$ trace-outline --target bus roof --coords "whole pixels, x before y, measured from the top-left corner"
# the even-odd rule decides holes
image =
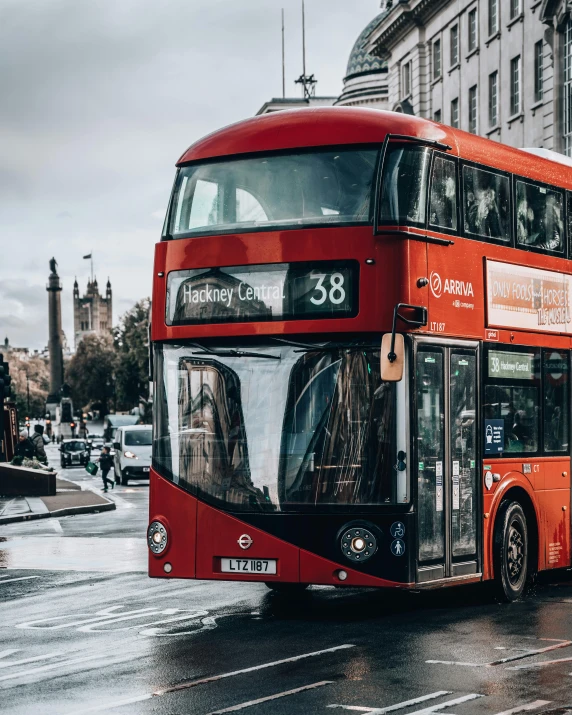
[[[215,131],[192,145],[180,158],[177,165],[200,160],[245,154],[302,148],[365,144],[381,144],[388,133],[437,141],[452,146],[452,153],[464,159],[547,183],[572,188],[572,170],[565,164],[493,141],[422,118],[401,113],[373,109],[340,107],[323,107],[288,110],[250,118]]]

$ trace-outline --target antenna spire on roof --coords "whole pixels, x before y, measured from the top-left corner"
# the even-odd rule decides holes
[[[306,52],[305,29],[305,5],[304,0],[302,0],[302,44],[303,74],[294,82],[297,84],[301,84],[303,89],[303,95],[304,99],[309,99],[315,96],[315,90],[317,82],[313,74],[308,76],[306,73]]]

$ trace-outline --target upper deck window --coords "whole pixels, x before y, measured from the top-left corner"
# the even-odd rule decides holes
[[[562,192],[545,187],[516,180],[516,224],[517,244],[522,247],[529,247],[562,253],[564,249],[564,212]]]
[[[370,223],[372,219],[371,196],[378,153],[378,149],[344,150],[270,155],[197,164],[184,167],[180,170],[175,186],[170,221],[170,234],[175,237],[209,233],[242,232],[263,229],[299,228],[305,226],[323,226],[342,224]]]
[[[425,226],[427,190],[427,179],[430,160],[430,152],[426,147],[415,145],[402,146],[398,145],[390,145],[384,162],[382,184],[380,220],[380,224],[414,225]]]
[[[510,187],[508,177],[487,170],[483,170],[470,166],[463,166],[463,210],[464,230],[465,234],[505,241],[510,241],[510,210],[509,205]]]

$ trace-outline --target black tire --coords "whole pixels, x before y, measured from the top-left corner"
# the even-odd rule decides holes
[[[121,485],[126,486],[128,485],[128,479],[126,476],[122,476],[121,475],[120,480]]]
[[[495,524],[494,537],[494,571],[495,575],[494,588],[496,598],[503,602],[512,602],[521,597],[527,584],[529,568],[529,552],[530,546],[526,516],[520,502],[508,501],[501,503]]]
[[[264,582],[267,588],[278,593],[298,594],[304,592],[308,588],[309,584],[299,583],[271,582]]]

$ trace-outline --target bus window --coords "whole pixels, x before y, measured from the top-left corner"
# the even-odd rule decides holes
[[[457,230],[457,195],[456,164],[452,160],[437,156],[434,159],[431,183],[431,191],[429,217],[429,225],[452,230]]]
[[[414,145],[410,146],[393,146],[389,145],[384,162],[381,193],[381,206],[379,224],[412,225],[425,226],[427,183],[427,178],[430,155],[428,148]]]
[[[568,423],[569,407],[569,362],[568,353],[548,350],[544,354],[543,370],[544,374],[543,388],[544,392],[544,452],[551,453],[568,452],[569,442],[569,427]]]
[[[517,245],[521,247],[531,247],[559,253],[563,253],[564,247],[564,217],[562,192],[545,187],[516,180],[516,221]]]
[[[572,259],[572,192],[566,192],[567,202],[567,224],[568,240],[569,244],[568,249],[568,256]]]
[[[182,167],[177,177],[173,195],[171,215],[171,234],[176,238],[195,234],[250,231],[254,229],[291,228],[345,224],[372,224],[371,198],[379,149],[320,151],[287,154],[263,155],[250,158],[234,158],[223,161],[214,161]]]
[[[463,166],[463,208],[464,230],[465,234],[509,242],[510,238],[509,181],[508,177],[490,171],[469,166]]]
[[[539,453],[540,398],[539,351],[533,348],[514,350],[490,348],[488,352],[488,383],[485,388],[484,419],[504,420],[504,454],[512,454]]]

